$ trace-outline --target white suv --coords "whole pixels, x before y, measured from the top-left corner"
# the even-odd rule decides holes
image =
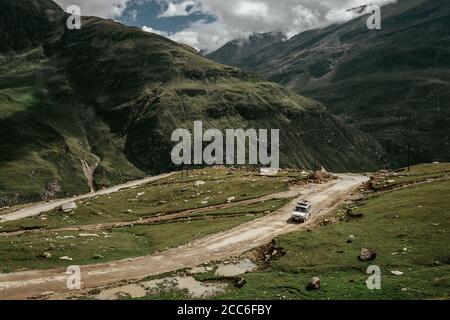
[[[310,202],[306,201],[301,201],[296,206],[292,215],[292,220],[298,222],[305,222],[309,219],[311,215],[311,211],[312,207]]]

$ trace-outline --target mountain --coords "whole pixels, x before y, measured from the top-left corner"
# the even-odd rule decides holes
[[[173,144],[170,140],[172,131],[177,128],[192,128],[194,120],[202,120],[205,128],[248,128],[281,129],[281,166],[294,166],[310,168],[313,164],[316,150],[319,164],[336,171],[369,170],[379,166],[382,149],[373,138],[355,129],[329,113],[321,104],[293,93],[281,86],[262,79],[249,72],[215,63],[203,57],[195,50],[155,34],[148,33],[115,22],[94,17],[84,17],[80,31],[66,29],[67,14],[49,0],[0,0],[0,149],[0,206],[85,192],[151,174],[177,169],[171,162],[170,154]]]
[[[270,33],[253,34],[247,38],[230,41],[218,50],[208,55],[211,60],[227,65],[240,65],[248,57],[252,57],[260,53],[264,48],[282,41],[287,40],[284,34],[280,32],[268,32]],[[251,68],[250,64],[245,67]],[[250,60],[246,63],[251,64]]]
[[[237,55],[227,56],[229,43],[208,56],[212,59],[253,71],[269,80],[277,82],[301,94],[312,98],[324,104],[333,113],[343,118],[346,122],[375,137],[388,153],[388,161],[392,166],[406,165],[409,159],[414,163],[450,160],[450,2],[437,0],[399,0],[395,3],[382,7],[382,30],[369,30],[366,26],[367,15],[359,17],[347,23],[307,31],[297,35],[286,41],[269,42],[265,45],[258,44],[258,50],[254,50],[248,41]]]

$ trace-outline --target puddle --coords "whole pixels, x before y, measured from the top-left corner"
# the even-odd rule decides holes
[[[132,285],[127,285],[119,287],[108,289],[107,289],[103,291],[95,297],[96,299],[101,300],[116,300],[122,297],[141,298],[146,296],[147,294],[146,290],[140,285],[136,284]]]
[[[198,281],[192,276],[178,277],[170,277],[143,282],[135,284],[131,284],[104,290],[94,297],[101,300],[116,300],[123,297],[138,298],[142,298],[148,295],[177,290],[187,290],[190,297],[195,298],[208,298],[224,292],[230,284],[226,283],[204,282]],[[215,274],[219,276],[228,277],[232,277],[244,274],[255,270],[257,266],[250,259],[245,259],[235,263],[226,264],[224,263],[218,265]],[[215,270],[210,266],[201,266],[190,269],[190,274],[198,274],[205,273]]]
[[[255,270],[256,266],[252,261],[248,259],[245,259],[235,264],[222,264],[218,265],[217,269],[215,274],[219,276],[231,277],[241,275]]]
[[[206,283],[198,281],[194,278],[189,276],[187,277],[177,277],[154,280],[142,283],[142,284],[146,289],[154,292],[161,291],[168,291],[176,289],[179,290],[188,290],[189,294],[192,298],[204,298],[216,295],[225,291],[229,284],[221,283]]]

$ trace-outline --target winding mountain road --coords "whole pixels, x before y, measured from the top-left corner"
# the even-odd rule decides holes
[[[325,184],[307,185],[302,195],[279,210],[273,213],[218,234],[211,235],[182,246],[149,256],[127,259],[101,264],[81,266],[81,273],[82,291],[69,291],[66,285],[68,277],[65,269],[42,270],[19,272],[7,274],[0,274],[0,299],[25,299],[39,297],[55,299],[81,294],[94,288],[112,286],[122,281],[133,280],[140,280],[148,276],[174,271],[183,268],[191,268],[212,261],[221,260],[244,253],[268,242],[276,236],[298,230],[304,229],[316,223],[319,218],[324,216],[349,196],[350,193],[362,183],[366,182],[369,178],[353,174],[340,174],[338,179]],[[301,198],[311,201],[313,208],[312,218],[306,224],[291,224],[287,223],[295,205]]]

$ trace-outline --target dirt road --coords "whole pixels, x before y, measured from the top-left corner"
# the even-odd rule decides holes
[[[366,181],[366,177],[350,174],[341,174],[339,179],[323,185],[312,185],[306,186],[302,196],[276,212],[259,219],[246,223],[227,231],[200,239],[192,243],[157,254],[150,256],[136,258],[95,265],[81,266],[82,288],[88,290],[93,288],[113,285],[121,281],[130,280],[139,280],[147,276],[173,271],[183,268],[194,267],[207,262],[219,260],[238,255],[266,243],[276,236],[297,230],[303,229],[316,222],[318,218],[322,217],[348,196],[357,186]],[[67,276],[64,269],[52,269],[54,270],[31,271],[6,274],[0,274],[0,299],[25,299],[44,295],[53,298],[59,298],[69,294],[77,295],[77,291],[69,292],[66,286]],[[314,207],[312,218],[305,224],[298,225],[286,223],[296,203],[301,198],[309,200]]]
[[[176,173],[170,173],[144,178],[144,179],[127,182],[127,183],[104,189],[91,193],[74,197],[56,200],[39,204],[31,204],[31,205],[11,213],[0,215],[0,221],[10,221],[19,220],[27,217],[39,215],[40,214],[54,209],[66,203],[80,200],[93,197],[100,195],[104,195],[114,193],[119,191],[123,189],[134,187],[142,185],[171,176]]]

